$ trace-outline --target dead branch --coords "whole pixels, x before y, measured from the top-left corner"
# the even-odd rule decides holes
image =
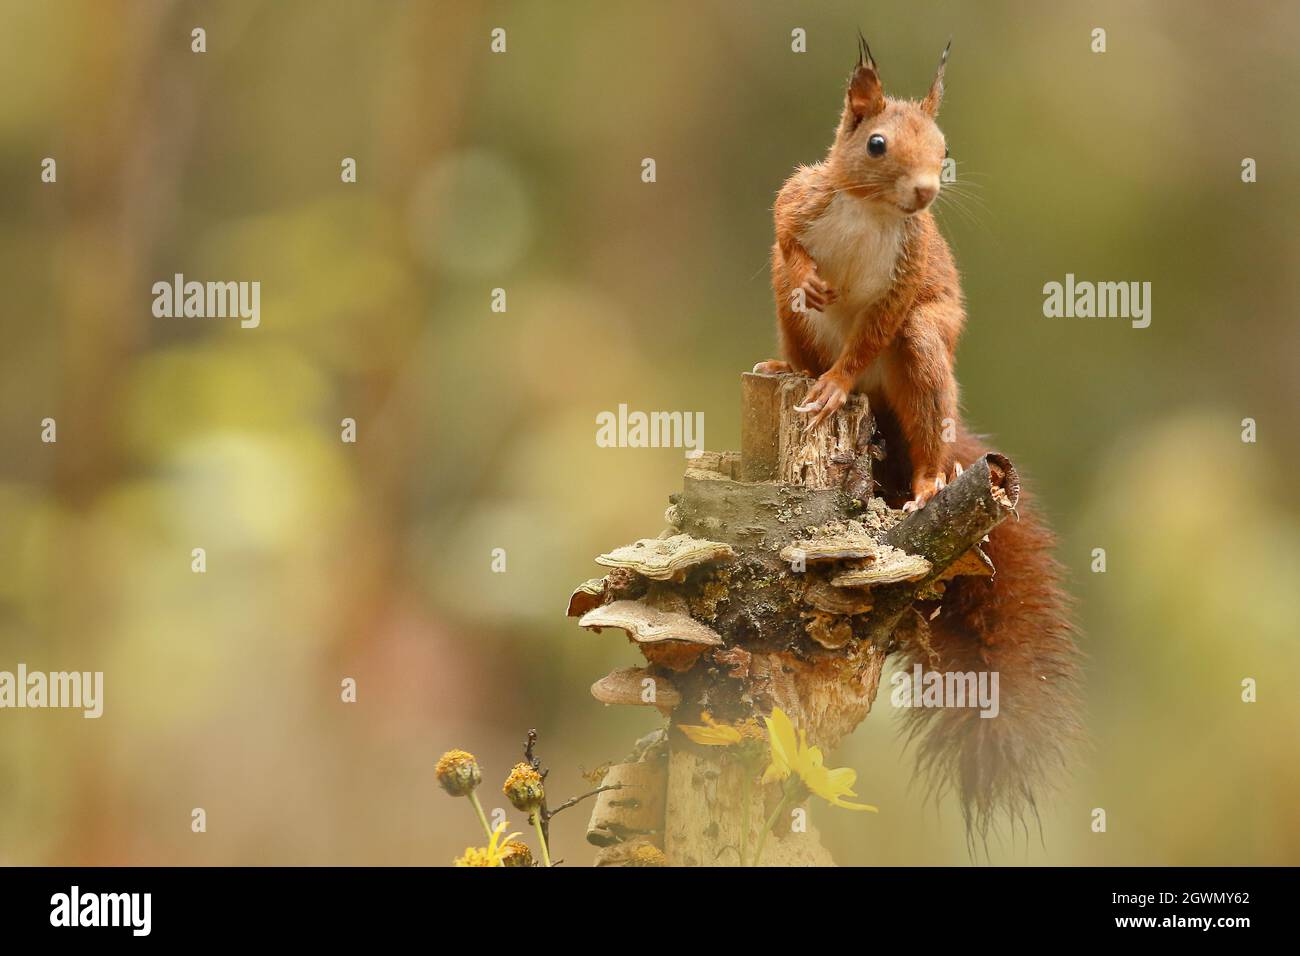
[[[908,609],[954,575],[990,573],[988,559],[976,547],[996,524],[1015,512],[1020,483],[1010,460],[992,453],[977,461],[918,512],[904,515],[871,496],[873,460],[881,455],[866,398],[859,395],[811,432],[805,432],[806,416],[794,410],[813,382],[798,376],[743,375],[742,453],[708,452],[690,461],[679,493],[671,496],[667,531],[599,556],[609,573],[578,586],[568,609],[589,632],[621,631],[646,659],[647,667],[618,670],[592,686],[595,697],[607,704],[652,705],[669,716],[669,728],[654,747],[610,768],[597,795],[587,839],[602,847],[602,865],[616,865],[628,855],[612,848],[648,842],[663,849],[671,865],[713,865],[729,847],[755,844],[759,813],[746,820],[740,809],[747,787],[764,803],[751,765],[729,757],[730,748],[693,745],[674,725],[699,724],[706,709],[714,720],[734,725],[781,708],[813,743],[830,748],[868,716],[887,656],[902,640],[919,639]],[[830,865],[830,858],[812,829],[765,842],[762,865]]]

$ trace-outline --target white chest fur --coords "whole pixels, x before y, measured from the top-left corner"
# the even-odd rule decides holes
[[[888,289],[903,246],[904,223],[901,218],[876,212],[865,202],[846,193],[839,193],[831,201],[823,215],[816,219],[799,239],[817,264],[820,275],[838,292],[840,301],[859,306],[870,304]]]
[[[819,274],[838,294],[838,300],[823,313],[811,312],[808,319],[816,338],[828,353],[837,354],[864,308],[879,299],[891,286],[895,268],[903,248],[904,224],[902,218],[875,213],[867,203],[846,193],[840,193],[833,198],[826,210],[799,238],[817,266]]]

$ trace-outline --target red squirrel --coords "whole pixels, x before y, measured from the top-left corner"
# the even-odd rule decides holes
[[[939,193],[947,143],[936,122],[944,88],[947,47],[926,97],[919,102],[886,97],[871,50],[859,36],[859,60],[849,81],[843,113],[826,160],[796,169],[776,198],[772,275],[784,361],[760,362],[755,372],[799,372],[817,379],[801,406],[812,429],[844,404],[850,392],[865,392],[886,441],[885,496],[908,511],[921,508],[958,472],[988,451],[960,424],[954,352],[966,316],[957,268],[929,209]],[[1001,811],[1016,822],[1037,813],[1036,797],[1052,782],[1081,736],[1079,688],[1080,660],[1051,532],[1022,495],[1017,516],[997,526],[984,546],[996,569],[992,578],[960,577],[950,581],[930,625],[930,648],[903,646],[904,664],[947,672],[997,671],[1000,684],[1000,714],[989,720],[966,708],[912,708],[905,711],[909,739],[919,739],[918,767],[939,791],[951,785],[957,789],[969,833],[986,837]]]

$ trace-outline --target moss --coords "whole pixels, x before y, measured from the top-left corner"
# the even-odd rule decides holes
[[[729,571],[723,570],[706,576],[700,583],[699,589],[688,599],[692,617],[710,622],[716,621],[719,604],[730,599],[731,591],[731,575]]]

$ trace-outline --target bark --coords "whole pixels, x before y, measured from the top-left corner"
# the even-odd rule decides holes
[[[1012,463],[1002,455],[990,453],[977,461],[922,509],[911,514],[885,534],[883,542],[907,552],[927,558],[932,563],[933,571],[920,581],[878,589],[870,630],[871,639],[880,644],[887,644],[900,619],[923,589],[981,541],[999,523],[1014,511],[1019,499],[1019,478]]]
[[[738,761],[677,748],[670,754],[666,804],[666,855],[670,866],[717,866],[738,864],[741,843],[743,776],[746,770]],[[830,853],[821,843],[817,830],[809,824],[806,832],[789,833],[788,820],[785,834],[768,836],[758,866],[834,866]],[[750,860],[756,850],[760,831],[774,807],[764,800],[764,791],[752,780],[747,833],[744,845]]]
[[[797,376],[743,376],[742,453],[711,453],[692,460],[680,493],[672,496],[665,541],[618,549],[600,560],[617,570],[580,586],[569,606],[587,628],[624,627],[650,665],[634,675],[649,691],[639,696],[625,669],[595,684],[601,697],[670,709],[668,728],[654,747],[611,769],[604,782],[634,780],[640,795],[635,808],[623,803],[622,790],[600,794],[588,838],[603,845],[601,864],[618,865],[629,856],[618,844],[648,840],[664,850],[669,865],[735,865],[743,842],[751,855],[779,795],[758,783],[766,762],[766,742],[716,748],[691,742],[678,727],[701,724],[706,710],[714,721],[738,726],[781,708],[812,743],[830,750],[871,711],[887,655],[910,637],[916,615],[906,613],[921,593],[931,594],[948,573],[985,573],[986,559],[972,548],[1015,508],[1019,483],[1010,461],[992,453],[968,469],[920,511],[906,516],[869,497],[873,425],[865,397],[857,396],[818,428],[805,433],[806,415],[793,411],[813,382]],[[778,821],[764,848],[760,865],[832,865],[831,857],[799,813]],[[741,813],[744,778],[751,780],[749,818]],[[658,680],[669,691],[660,697],[653,691]],[[721,644],[704,642],[700,634],[716,635]],[[868,580],[873,586],[842,586]]]

